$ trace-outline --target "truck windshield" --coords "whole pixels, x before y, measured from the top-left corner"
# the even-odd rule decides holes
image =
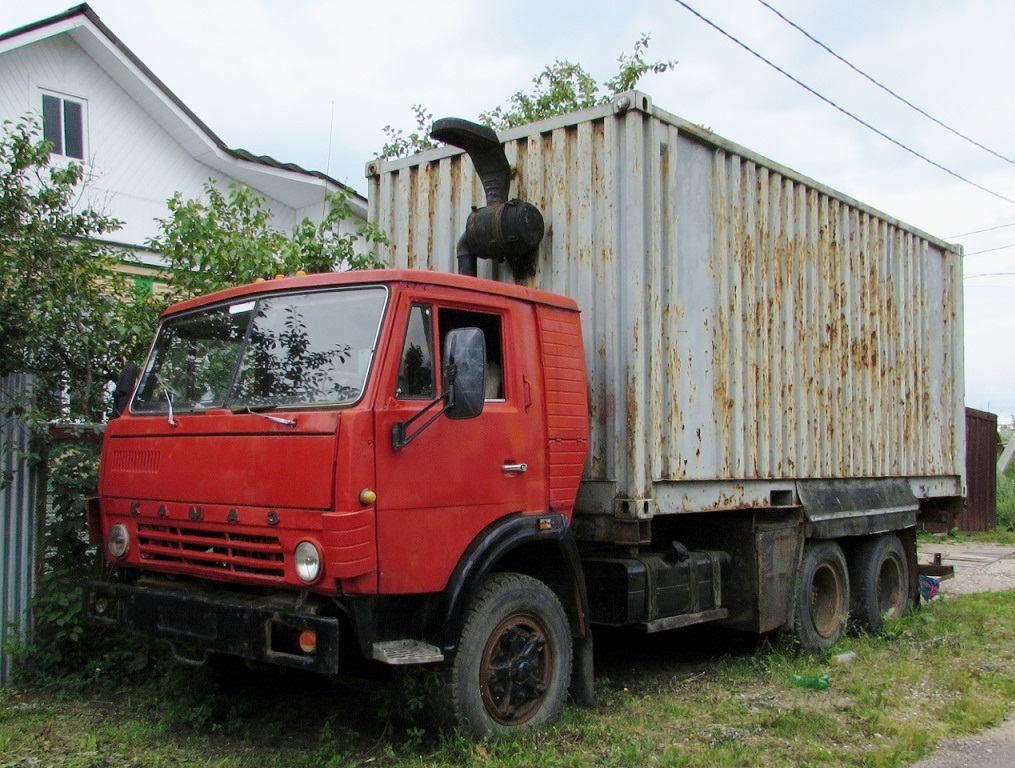
[[[214,408],[241,410],[252,408],[351,404],[360,398],[371,366],[387,292],[382,286],[324,292],[276,295],[173,317],[162,323],[131,406],[132,413],[177,413]]]

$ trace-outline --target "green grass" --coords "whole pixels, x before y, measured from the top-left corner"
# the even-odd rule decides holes
[[[233,693],[202,691],[190,672],[180,673],[174,683],[128,685],[116,691],[107,684],[81,692],[0,690],[0,766],[48,765],[75,768],[114,766],[212,766],[226,768],[382,766],[423,768],[443,766],[505,767],[660,766],[902,766],[928,754],[941,739],[975,732],[1002,722],[1015,708],[1015,595],[1010,592],[962,596],[944,595],[910,617],[892,622],[885,637],[849,637],[835,652],[854,651],[859,658],[852,664],[837,667],[830,659],[805,656],[782,642],[752,650],[701,631],[648,636],[618,633],[597,636],[598,704],[594,709],[567,708],[556,728],[508,741],[476,744],[454,734],[436,734],[396,716],[391,684],[357,680],[326,681],[305,677],[254,682]],[[793,687],[793,674],[829,674],[832,686],[824,692]]]

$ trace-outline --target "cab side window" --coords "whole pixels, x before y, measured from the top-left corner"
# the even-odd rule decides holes
[[[396,397],[400,399],[432,399],[436,397],[436,378],[434,360],[433,327],[432,321],[433,311],[429,305],[412,305],[399,367]]]
[[[477,327],[484,333],[486,349],[486,369],[485,400],[503,400],[506,396],[504,384],[505,380],[505,372],[503,368],[502,337],[502,321],[499,315],[455,309],[441,308],[438,313],[439,338],[444,339],[449,331],[457,328],[470,327]]]

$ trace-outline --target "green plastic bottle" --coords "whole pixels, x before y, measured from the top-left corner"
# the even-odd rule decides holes
[[[828,674],[823,674],[819,676],[798,675],[794,673],[793,678],[793,684],[798,687],[808,688],[816,690],[827,690],[830,686],[830,679]]]

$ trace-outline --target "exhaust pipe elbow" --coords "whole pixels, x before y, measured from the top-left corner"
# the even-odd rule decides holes
[[[476,276],[478,258],[508,262],[516,281],[535,275],[535,259],[544,234],[544,222],[541,212],[532,204],[515,199],[509,200],[511,168],[502,145],[492,128],[456,118],[444,118],[434,122],[431,137],[465,150],[469,156],[483,185],[486,197],[486,207],[473,210],[468,219],[465,232],[458,242],[456,251],[459,273]]]

